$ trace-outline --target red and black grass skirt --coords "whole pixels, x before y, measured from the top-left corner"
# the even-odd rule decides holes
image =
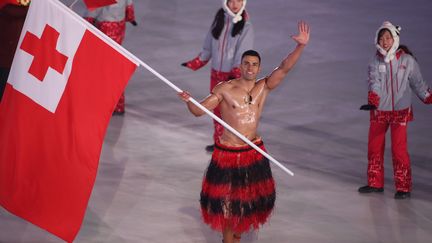
[[[253,229],[257,229],[267,221],[273,209],[276,196],[275,189],[275,185],[268,159],[263,156],[249,145],[238,147],[233,147],[222,145],[217,142],[211,160],[204,177],[203,182],[200,201],[202,214],[204,222],[209,225],[215,230],[222,232],[224,228],[229,227],[236,233],[242,233]],[[265,151],[264,143],[259,139],[255,144]]]

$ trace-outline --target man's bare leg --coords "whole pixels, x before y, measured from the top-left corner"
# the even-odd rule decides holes
[[[223,243],[232,243],[236,242],[234,240],[234,233],[230,227],[228,227],[223,230]]]
[[[235,233],[233,234],[234,242],[235,243],[240,243],[241,238],[241,234],[239,233]]]
[[[240,243],[241,235],[240,233],[236,233],[229,227],[228,227],[224,229],[223,234],[223,243]]]

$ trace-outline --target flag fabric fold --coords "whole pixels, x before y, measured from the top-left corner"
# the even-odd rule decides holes
[[[0,104],[0,205],[12,213],[50,232],[66,241],[71,242],[75,239],[81,225],[96,176],[104,136],[115,105],[138,65],[139,61],[57,0],[32,0],[18,45],[3,98]]]

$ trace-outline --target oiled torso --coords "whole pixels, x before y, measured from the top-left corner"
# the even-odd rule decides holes
[[[250,140],[253,140],[258,137],[257,130],[263,106],[268,93],[265,85],[265,78],[256,82],[246,85],[242,85],[234,80],[224,83],[222,88],[217,89],[218,95],[222,96],[222,101],[220,104],[220,108],[222,119],[240,133]],[[235,135],[226,129],[225,129],[221,139],[221,143],[229,145],[244,145],[245,143]]]

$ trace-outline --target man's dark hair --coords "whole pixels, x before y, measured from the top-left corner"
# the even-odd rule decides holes
[[[242,55],[241,59],[242,61],[245,56],[254,56],[258,58],[259,59],[259,63],[261,63],[261,58],[258,52],[254,50],[249,50],[245,51]]]

